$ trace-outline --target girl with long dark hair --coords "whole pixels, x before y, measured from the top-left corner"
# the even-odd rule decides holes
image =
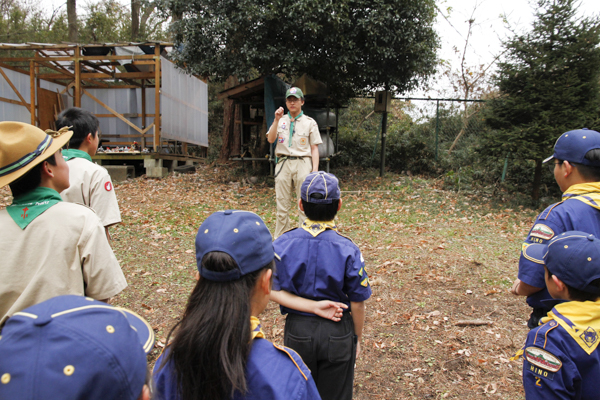
[[[190,297],[181,321],[171,331],[174,337],[156,363],[154,374],[158,399],[172,400],[227,399],[321,399],[310,372],[298,355],[291,350],[265,340],[257,317],[269,303],[275,255],[270,232],[260,217],[251,212],[228,210],[214,213],[201,224],[196,239],[196,255],[200,277]],[[317,308],[329,318],[338,320],[342,312],[335,302],[309,302],[296,306]]]

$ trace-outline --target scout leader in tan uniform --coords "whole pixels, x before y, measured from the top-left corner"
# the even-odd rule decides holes
[[[304,97],[302,91],[296,87],[292,87],[286,93],[286,105],[288,112],[285,116],[283,107],[279,107],[275,112],[275,119],[266,135],[270,144],[277,140],[275,152],[277,159],[275,175],[275,184],[277,207],[276,225],[274,238],[279,237],[284,232],[290,229],[289,211],[293,204],[297,206],[297,201],[293,201],[293,192],[296,191],[296,198],[300,200],[300,188],[305,178],[309,173],[318,171],[319,161],[318,145],[322,142],[316,121],[303,113]],[[304,212],[298,208],[299,223],[302,224],[305,218]]]
[[[110,176],[105,168],[94,163],[91,157],[95,155],[99,144],[100,137],[98,132],[99,124],[98,119],[88,111],[73,107],[65,110],[59,114],[56,123],[56,129],[67,127],[74,133],[69,142],[69,149],[62,152],[63,158],[68,162],[70,187],[60,193],[64,201],[83,204],[93,209],[101,220],[106,230],[107,237],[109,237],[108,227],[121,222],[121,217],[116,195]]]
[[[9,184],[14,198],[13,203],[0,211],[0,294],[0,328],[9,315],[58,295],[70,294],[85,295],[98,300],[105,300],[121,292],[127,285],[125,278],[108,242],[102,223],[93,211],[85,206],[61,201],[60,192],[69,187],[69,167],[61,155],[60,149],[68,142],[72,134],[66,128],[48,135],[37,127],[19,122],[0,122],[0,188]]]

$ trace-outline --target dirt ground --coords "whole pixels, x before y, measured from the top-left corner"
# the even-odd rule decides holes
[[[362,250],[374,294],[368,302],[362,352],[357,362],[355,377],[355,399],[478,399],[486,397],[505,399],[524,399],[521,381],[522,362],[508,360],[524,344],[528,309],[523,298],[516,298],[507,291],[516,276],[520,245],[535,217],[536,211],[519,207],[505,209],[506,199],[483,190],[477,193],[459,193],[442,190],[440,181],[390,174],[383,179],[378,178],[375,171],[361,173],[346,170],[333,172],[340,178],[344,203],[337,221],[341,233],[353,239]],[[156,347],[150,358],[153,363],[164,345],[169,330],[178,320],[195,283],[193,276],[196,270],[194,239],[201,222],[214,211],[224,209],[244,209],[258,213],[273,232],[275,225],[275,192],[261,179],[255,184],[233,164],[216,166],[199,165],[196,174],[170,176],[162,180],[134,179],[115,185],[124,223],[111,228],[114,249],[130,286],[113,300],[114,304],[130,308],[147,318],[157,334]],[[260,318],[268,339],[282,344],[284,319],[272,302]],[[6,188],[0,190],[0,207],[11,202],[10,192]],[[464,320],[483,320],[488,324],[479,326],[458,326]]]

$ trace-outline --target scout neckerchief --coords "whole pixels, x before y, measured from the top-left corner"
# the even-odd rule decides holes
[[[82,158],[92,162],[92,158],[91,157],[87,152],[77,149],[68,149],[66,150],[62,150],[62,155],[65,160],[66,161],[70,160],[74,158]]]
[[[569,199],[576,199],[596,209],[600,210],[600,182],[596,183],[586,183],[573,185],[566,190],[563,194],[562,199],[563,201]]]
[[[253,316],[252,315],[250,319],[251,327],[251,336],[252,334],[251,340],[255,339],[256,338],[265,338],[265,336],[261,329],[261,325],[259,319]]]
[[[303,223],[301,227],[306,231],[310,233],[313,237],[317,237],[321,233],[328,229],[331,229],[337,231],[337,227],[335,224],[334,220],[321,222],[311,221],[310,219],[306,218]]]
[[[588,355],[594,352],[600,341],[600,301],[593,302],[589,301],[584,302],[571,301],[558,304],[540,322],[545,323],[554,320],[573,338]]]
[[[46,187],[37,187],[37,188],[21,196],[14,198],[13,203],[6,208],[8,213],[21,229],[25,229],[33,220],[57,203],[63,200],[57,191]]]
[[[288,116],[290,120],[290,133],[289,142],[289,146],[290,148],[292,144],[292,140],[294,129],[294,123],[303,115],[303,111],[302,111],[294,118],[293,119],[288,111]]]

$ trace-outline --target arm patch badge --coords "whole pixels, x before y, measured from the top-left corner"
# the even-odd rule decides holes
[[[545,240],[551,240],[554,235],[554,231],[549,227],[543,224],[536,224],[533,228],[530,233],[530,237],[536,237]]]
[[[524,353],[525,357],[529,363],[533,366],[538,367],[542,369],[551,373],[555,373],[559,371],[562,367],[562,363],[558,357],[547,351],[537,347],[530,347],[532,346],[526,348]],[[539,373],[535,373],[539,375]]]

